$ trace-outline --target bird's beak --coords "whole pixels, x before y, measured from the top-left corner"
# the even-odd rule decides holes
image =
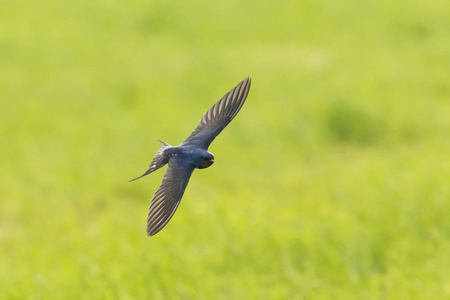
[[[203,164],[203,168],[206,168],[210,166],[214,163],[214,159],[210,159],[206,161],[205,160]]]

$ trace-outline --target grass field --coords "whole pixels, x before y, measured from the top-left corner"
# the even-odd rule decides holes
[[[124,2],[92,1],[3,1],[0,17],[0,299],[450,299],[450,10],[447,1],[214,1],[142,1]],[[195,171],[179,208],[168,226],[152,238],[145,236],[147,207],[164,174],[163,169],[132,184],[127,181],[143,173],[160,145],[157,138],[177,146],[193,129],[204,112],[217,100],[246,76],[252,76],[252,88],[242,111],[210,148],[217,161],[210,169]]]

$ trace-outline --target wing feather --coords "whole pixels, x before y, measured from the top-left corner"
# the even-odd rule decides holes
[[[195,129],[187,139],[181,144],[184,145],[191,144],[207,150],[210,144],[215,138],[231,121],[237,114],[245,102],[251,85],[251,79],[247,77],[226,94],[205,113]]]
[[[150,236],[154,235],[160,231],[168,223],[178,207],[188,183],[194,169],[194,166],[186,165],[182,163],[182,161],[176,158],[171,158],[167,169],[161,184],[151,200],[147,222],[147,234]]]

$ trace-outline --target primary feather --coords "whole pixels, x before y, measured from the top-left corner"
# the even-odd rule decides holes
[[[181,145],[195,145],[207,150],[209,146],[215,138],[231,121],[236,115],[244,104],[251,85],[251,79],[248,77],[242,81],[234,88],[226,94],[205,113],[195,129],[187,139]]]
[[[187,165],[178,157],[170,158],[169,164],[161,184],[153,197],[149,208],[149,212],[147,220],[147,233],[150,237],[160,231],[169,221],[177,209],[188,183],[195,166]]]

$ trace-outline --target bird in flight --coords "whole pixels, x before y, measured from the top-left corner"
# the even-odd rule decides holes
[[[147,175],[168,164],[168,167],[165,173],[161,184],[151,200],[147,222],[147,235],[152,236],[159,232],[169,221],[175,212],[179,205],[190,178],[195,168],[202,169],[209,167],[214,163],[214,157],[212,153],[207,150],[212,142],[231,121],[237,114],[243,105],[247,97],[251,84],[251,79],[247,77],[226,94],[205,113],[195,129],[179,146],[172,146],[164,142],[159,140],[163,145],[154,156],[147,171],[142,175],[130,181],[133,181]]]

